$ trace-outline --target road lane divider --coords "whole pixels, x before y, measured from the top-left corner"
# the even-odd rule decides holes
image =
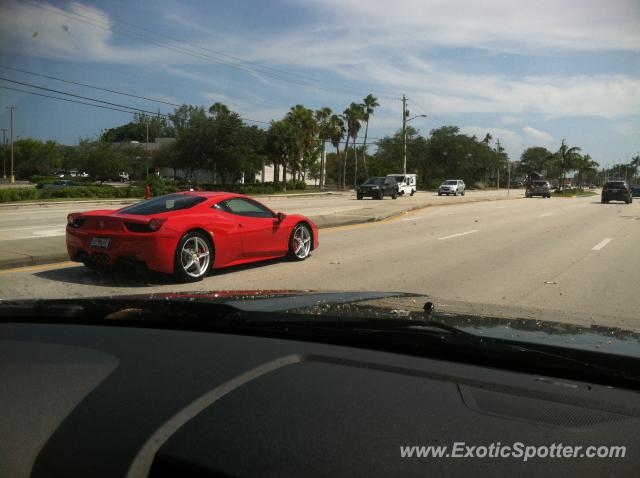
[[[440,240],[444,240],[459,237],[475,233],[479,232],[479,230],[471,230],[465,232],[454,234],[447,236],[437,238]]]
[[[551,213],[546,213],[538,216],[538,218],[548,217],[554,215],[555,213],[553,212],[549,212]]]
[[[593,247],[592,249],[593,251],[597,251],[603,249],[608,243],[612,241],[612,239],[610,238],[606,238],[600,242]]]

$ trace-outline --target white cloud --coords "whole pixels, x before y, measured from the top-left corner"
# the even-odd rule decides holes
[[[453,46],[474,47],[507,51],[558,49],[584,51],[621,50],[637,51],[640,47],[640,37],[637,33],[640,20],[640,8],[636,0],[620,0],[605,2],[598,0],[539,0],[535,2],[515,2],[511,0],[485,0],[481,2],[462,0],[397,0],[391,6],[387,0],[317,0],[312,3],[317,14],[332,27],[341,27],[373,33],[372,38],[379,38],[386,42],[402,42],[411,37],[412,42],[404,45]],[[309,5],[308,0],[291,0],[295,4]]]
[[[543,143],[543,144],[547,145],[553,140],[553,136],[548,133],[534,128],[529,126],[522,127],[522,129],[527,137],[534,141],[538,141]]]

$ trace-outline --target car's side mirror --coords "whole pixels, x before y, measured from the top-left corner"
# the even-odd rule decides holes
[[[282,212],[278,212],[276,215],[277,221],[280,222],[284,221],[285,217],[286,219],[286,214]]]

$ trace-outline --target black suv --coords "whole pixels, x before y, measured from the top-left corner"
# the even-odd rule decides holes
[[[626,204],[630,204],[633,199],[632,190],[626,181],[609,181],[603,186],[601,199],[601,203],[608,203],[612,200],[624,201]]]
[[[393,199],[397,199],[399,192],[399,187],[394,177],[372,177],[356,188],[357,199],[360,200],[364,197],[371,197],[380,200],[385,196],[389,196]]]

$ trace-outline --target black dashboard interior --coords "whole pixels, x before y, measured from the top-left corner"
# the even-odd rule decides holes
[[[324,344],[210,332],[91,325],[2,323],[0,327],[0,476],[64,477],[171,476],[239,477],[244,476],[431,476],[518,475],[538,477],[565,473],[575,476],[636,476],[640,466],[640,396],[637,391],[414,356]],[[453,445],[456,441],[474,445],[522,443],[536,446],[557,443],[577,445],[626,445],[625,458],[539,458],[525,462],[515,458],[401,458],[401,446]]]

